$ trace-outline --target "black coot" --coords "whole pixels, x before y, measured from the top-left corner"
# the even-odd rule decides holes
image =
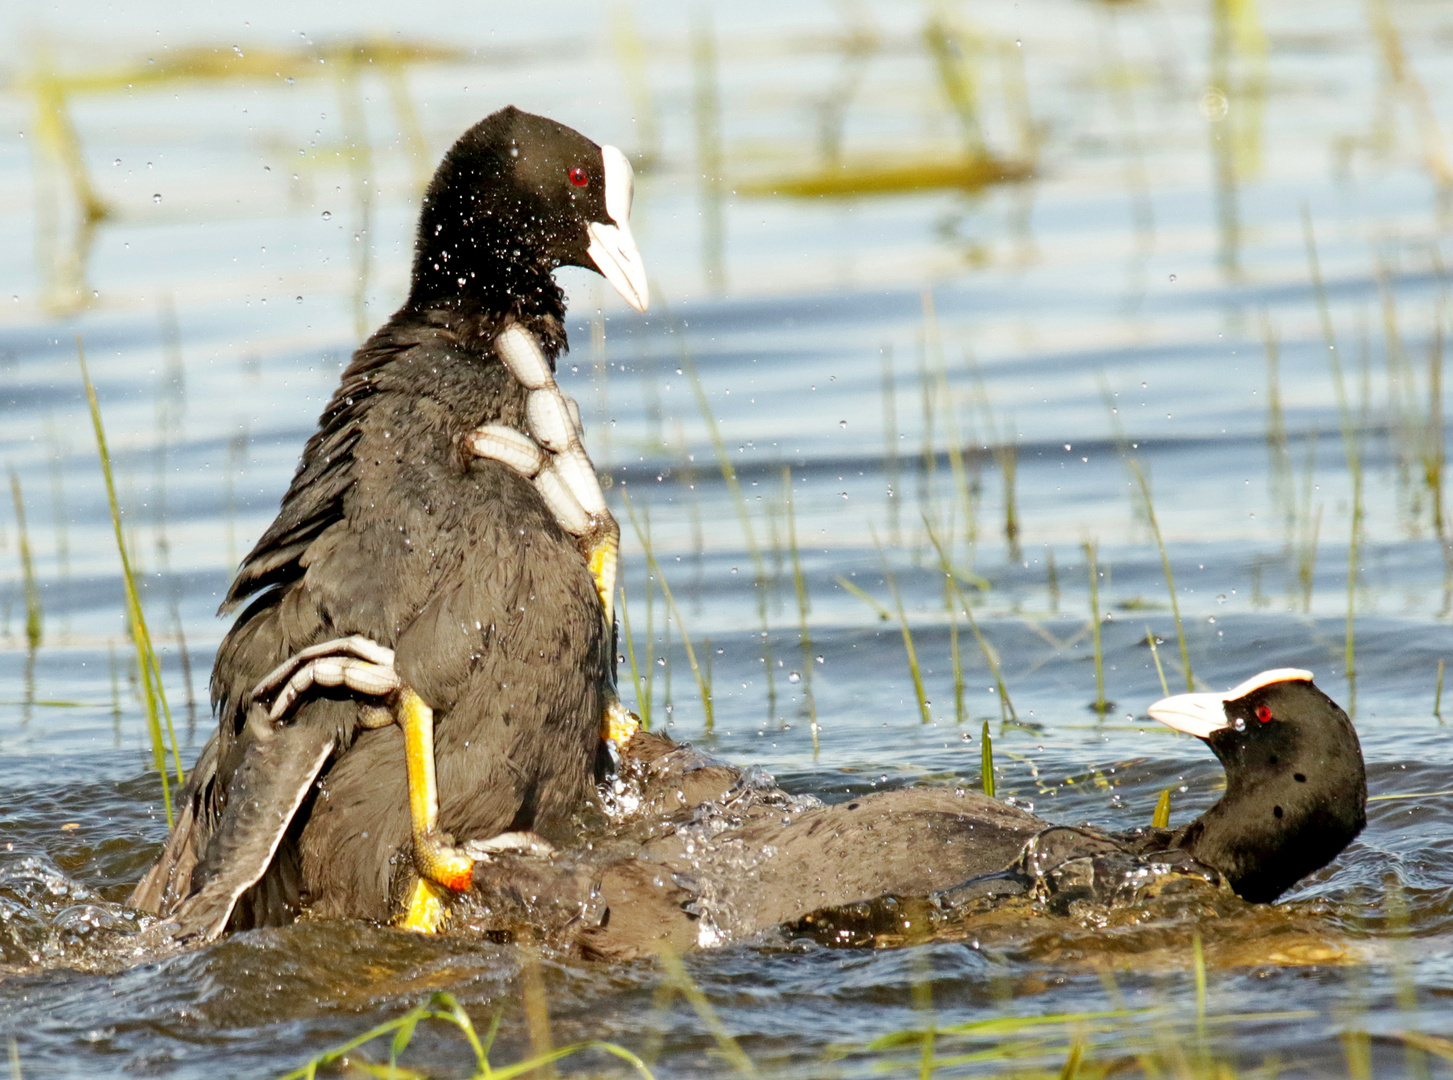
[[[1226,768],[1227,792],[1214,806],[1184,827],[1111,833],[1087,827],[1055,826],[1026,811],[963,788],[916,788],[869,795],[830,807],[791,797],[742,772],[656,735],[638,734],[624,748],[628,810],[615,842],[545,858],[503,856],[476,864],[473,890],[455,904],[455,927],[462,932],[503,932],[525,923],[593,956],[627,957],[740,939],[778,925],[832,942],[872,941],[875,930],[907,910],[942,919],[1031,893],[1054,912],[1081,898],[1111,903],[1137,902],[1145,885],[1162,874],[1224,883],[1248,901],[1271,901],[1334,858],[1365,825],[1366,784],[1359,742],[1347,715],[1300,670],[1278,669],[1251,678],[1226,694],[1183,694],[1150,707],[1155,719],[1205,740]]]
[[[639,310],[647,305],[646,279],[628,224],[632,174],[625,156],[552,121],[507,107],[476,125],[447,153],[423,200],[409,300],[355,355],[319,422],[275,521],[242,564],[222,610],[248,604],[220,646],[211,682],[218,727],[192,773],[165,853],[132,894],[133,905],[175,917],[185,931],[202,935],[290,920],[305,905],[323,914],[386,919],[404,903],[424,921],[439,892],[428,881],[467,886],[473,858],[452,845],[451,836],[485,839],[507,832],[562,840],[595,787],[602,718],[621,713],[613,692],[611,596],[618,534],[580,440],[579,412],[553,382],[555,359],[566,347],[563,296],[551,273],[564,264],[598,269]],[[266,706],[253,695],[260,682],[277,696]]]

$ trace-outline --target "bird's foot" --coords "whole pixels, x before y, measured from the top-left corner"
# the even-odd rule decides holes
[[[454,845],[447,836],[437,831],[415,832],[414,841],[414,866],[422,878],[454,892],[467,891],[471,884],[475,857],[465,849]]]
[[[612,693],[607,702],[601,724],[601,737],[619,749],[640,729],[640,717],[626,708],[619,698]]]
[[[478,861],[485,860],[497,855],[508,854],[544,858],[556,855],[556,849],[542,837],[531,831],[515,831],[502,833],[488,839],[467,841],[462,847],[464,853]]]
[[[354,692],[374,696],[390,695],[402,686],[394,665],[394,651],[361,636],[355,635],[321,643],[304,649],[286,660],[261,680],[253,690],[254,699],[261,699],[276,690],[276,695],[268,712],[268,718],[275,723],[285,715],[299,696],[315,685],[329,687],[345,686]],[[373,722],[364,726],[379,726],[378,717],[371,715]]]

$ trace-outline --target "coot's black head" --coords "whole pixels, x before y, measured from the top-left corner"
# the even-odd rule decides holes
[[[576,265],[600,271],[633,307],[644,312],[649,300],[644,266],[628,226],[634,176],[628,160],[616,147],[598,145],[567,126],[509,107],[489,116],[465,133],[444,157],[425,194],[416,246],[410,306],[417,308],[464,299],[477,301],[500,313],[552,313],[561,296],[550,275],[560,265]]]
[[[1225,768],[1227,785],[1225,797],[1182,832],[1180,845],[1200,861],[1221,871],[1243,899],[1271,902],[1301,878],[1329,863],[1365,825],[1366,782],[1359,741],[1347,714],[1313,684],[1311,672],[1280,668],[1256,676],[1225,694],[1197,693],[1169,697],[1149,707],[1150,716],[1173,728],[1197,736],[1208,744]]]

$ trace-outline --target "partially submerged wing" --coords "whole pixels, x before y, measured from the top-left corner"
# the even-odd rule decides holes
[[[312,785],[337,746],[337,727],[330,723],[302,722],[276,727],[268,724],[262,706],[254,706],[254,715],[248,719],[256,734],[248,743],[230,785],[227,808],[192,879],[201,878],[201,887],[181,901],[173,916],[183,933],[211,941],[224,931],[240,898],[265,875],[297,812],[312,789]]]

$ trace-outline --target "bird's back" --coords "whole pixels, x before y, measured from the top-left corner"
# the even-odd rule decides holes
[[[584,558],[526,480],[499,463],[463,454],[460,439],[482,423],[522,424],[525,392],[493,355],[489,321],[438,311],[398,315],[357,352],[307,448],[277,517],[241,567],[228,596],[228,607],[248,604],[219,648],[211,682],[219,729],[189,784],[184,812],[191,826],[175,831],[160,865],[139,887],[133,902],[160,911],[186,893],[193,863],[207,871],[207,847],[227,804],[229,787],[251,739],[246,717],[252,688],[275,666],[310,645],[356,633],[395,650],[398,674],[435,709],[443,828],[465,835],[486,835],[541,812],[548,823],[588,797],[609,641],[599,602]],[[349,909],[338,893],[369,886],[375,899],[388,897],[373,885],[408,839],[408,806],[398,728],[354,736],[363,703],[347,692],[311,692],[285,723],[337,745],[318,797],[303,805],[268,874],[237,907],[245,922],[277,922],[305,899]],[[299,851],[319,855],[296,868]]]

